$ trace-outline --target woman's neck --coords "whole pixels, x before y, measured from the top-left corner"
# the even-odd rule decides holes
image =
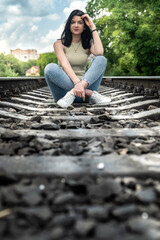
[[[76,35],[78,36],[72,35],[72,41],[73,43],[77,43],[81,41],[81,35]]]

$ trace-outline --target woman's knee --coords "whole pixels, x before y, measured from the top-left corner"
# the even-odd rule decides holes
[[[55,63],[50,63],[47,65],[46,66],[44,69],[44,74],[45,76],[48,75],[55,73],[58,69],[60,67]]]
[[[107,60],[103,55],[99,55],[94,58],[98,61],[99,65],[106,67],[107,65]]]

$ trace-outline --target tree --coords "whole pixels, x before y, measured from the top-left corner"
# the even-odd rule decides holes
[[[9,65],[12,70],[18,75],[22,75],[23,71],[22,67],[21,66],[20,61],[11,54],[9,54],[5,56],[5,61],[3,62],[7,65]]]
[[[58,60],[55,53],[54,52],[50,52],[48,53],[40,54],[40,56],[37,61],[37,65],[39,66],[40,74],[40,76],[44,76],[44,69],[47,64],[52,63],[58,63]]]
[[[12,55],[8,54],[9,55],[6,55],[2,53],[1,55],[0,53],[0,77],[12,77],[25,76],[25,74],[26,70],[35,65],[37,65],[37,61],[35,60],[30,60],[26,62],[20,61]]]
[[[97,27],[99,29],[101,38],[104,46],[105,51],[105,55],[108,60],[108,65],[106,73],[108,75],[160,75],[160,14],[159,16],[160,9],[160,0],[131,0],[90,0],[87,5],[86,9],[88,14],[93,17]],[[107,16],[106,12],[110,12],[111,14]],[[99,18],[99,14],[104,15]],[[104,10],[105,14],[101,14]]]
[[[0,55],[0,77],[16,77],[18,76],[18,72],[16,72],[13,65],[14,61],[13,62],[12,56],[10,59],[7,55],[6,57],[2,52]],[[18,67],[18,64],[15,60],[15,66]]]
[[[35,65],[35,66],[38,65],[40,70],[40,76],[44,76],[44,69],[47,64],[52,62],[57,63],[58,63],[57,57],[56,57],[55,53],[47,53],[41,54],[38,60],[30,60],[26,62],[20,61],[14,57],[15,56],[9,54],[7,55],[3,54],[0,54],[0,77],[12,77],[25,76],[25,72],[30,68]]]

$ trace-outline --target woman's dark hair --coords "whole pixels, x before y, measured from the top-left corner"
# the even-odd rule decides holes
[[[70,30],[70,25],[73,17],[76,16],[81,16],[85,13],[83,11],[76,9],[78,10],[73,10],[69,16],[66,22],[66,23],[63,33],[62,31],[61,40],[64,46],[69,47],[71,45],[72,39],[72,34]],[[83,48],[85,49],[90,48],[91,45],[92,35],[90,28],[86,25],[85,21],[83,19],[84,23],[84,30],[81,36],[82,44]]]

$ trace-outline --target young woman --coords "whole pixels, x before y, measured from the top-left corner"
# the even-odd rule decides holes
[[[107,61],[103,54],[103,48],[102,43],[99,36],[96,28],[94,24],[89,16],[83,12],[79,10],[74,10],[69,16],[60,40],[57,40],[54,44],[54,48],[56,55],[58,59],[59,65],[52,63],[48,64],[45,68],[44,72],[46,81],[50,89],[54,99],[60,107],[65,108],[69,106],[74,102],[89,102],[89,100],[93,103],[106,103],[111,101],[111,99],[103,96],[97,92],[103,76],[106,66]],[[91,53],[94,55],[91,65],[86,72],[86,67],[88,60],[88,58]]]

